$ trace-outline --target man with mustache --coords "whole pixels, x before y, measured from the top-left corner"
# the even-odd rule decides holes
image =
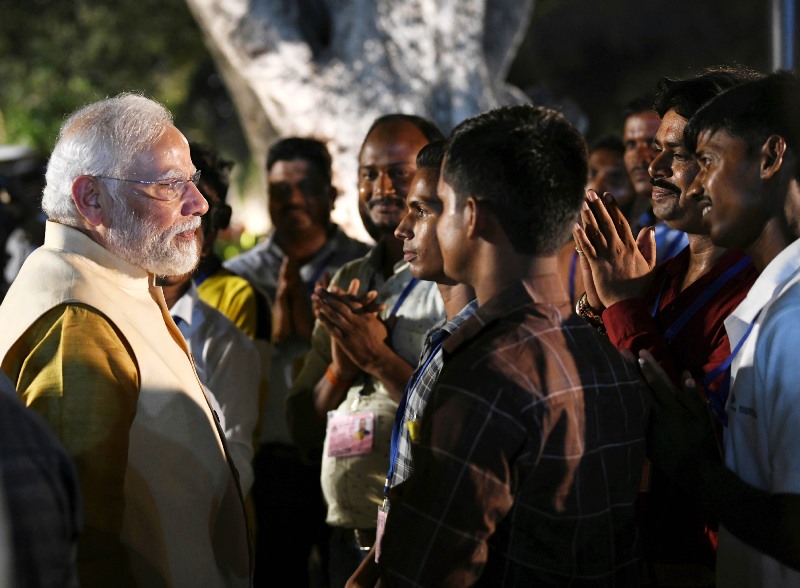
[[[429,142],[443,138],[441,132],[428,120],[414,115],[390,114],[378,118],[369,129],[359,153],[359,201],[362,220],[376,244],[369,254],[342,267],[332,279],[330,292],[318,286],[314,297],[318,316],[309,353],[287,399],[286,411],[290,430],[297,445],[313,456],[322,451],[322,487],[328,507],[327,521],[333,528],[330,553],[330,585],[343,586],[375,542],[377,506],[381,503],[389,455],[392,424],[406,384],[416,364],[427,330],[444,316],[444,306],[435,282],[414,280],[407,262],[403,261],[403,242],[393,235],[406,210],[405,199],[416,168],[417,153]],[[342,440],[361,417],[371,420],[372,444],[369,448]],[[362,306],[364,295],[371,291],[380,310]],[[320,316],[321,304],[328,310],[324,324]]]
[[[688,234],[689,246],[672,258],[656,266],[653,253],[654,239],[651,229],[643,229],[636,241],[613,196],[603,199],[590,190],[582,215],[584,227],[577,226],[573,232],[581,257],[587,292],[578,305],[578,313],[603,326],[614,346],[635,353],[646,348],[678,383],[684,370],[689,370],[698,381],[706,380],[705,395],[721,431],[726,395],[719,368],[731,351],[723,322],[742,300],[756,277],[754,266],[742,252],[715,246],[702,222],[703,203],[688,191],[700,168],[692,154],[685,146],[683,134],[689,117],[708,100],[720,92],[757,75],[753,71],[718,68],[685,80],[660,79],[655,104],[662,122],[655,137],[655,156],[649,168],[653,186],[652,200],[655,217]],[[654,462],[649,487],[644,488],[639,500],[639,514],[648,572],[643,582],[661,586],[713,586],[716,538],[715,522],[708,522],[694,496],[688,495],[665,478]],[[687,575],[693,583],[681,583]]]
[[[645,227],[653,226],[656,246],[656,261],[660,262],[674,256],[688,244],[688,237],[684,232],[674,229],[655,215],[651,207],[652,181],[649,172],[649,167],[656,155],[654,144],[655,137],[661,123],[661,117],[653,108],[652,96],[640,96],[629,102],[625,109],[625,120],[623,128],[624,162],[636,194],[634,200],[626,205],[622,205],[622,212],[632,225],[634,233]]]
[[[309,349],[314,320],[310,297],[317,282],[326,279],[344,264],[365,254],[369,246],[350,237],[329,218],[338,192],[332,183],[332,158],[324,142],[310,137],[286,137],[275,142],[268,151],[266,163],[268,186],[268,210],[273,227],[267,238],[249,250],[225,262],[225,268],[246,279],[268,297],[271,303],[271,344],[267,373],[268,392],[260,410],[254,465],[255,479],[252,494],[256,518],[256,554],[255,587],[271,585],[276,575],[292,574],[297,585],[308,585],[306,570],[314,548],[319,554],[320,574],[326,575],[329,530],[325,522],[325,506],[319,486],[320,468],[303,460],[289,433],[284,408],[286,397],[303,358]]]
[[[79,109],[65,121],[48,164],[42,207],[48,218],[44,244],[27,259],[0,307],[2,369],[8,374],[24,403],[44,416],[75,461],[85,508],[85,529],[78,542],[78,563],[81,586],[249,586],[252,567],[243,499],[221,429],[200,384],[184,340],[170,316],[154,276],[192,272],[200,257],[196,232],[208,205],[195,186],[200,174],[191,161],[189,146],[164,106],[137,94],[122,94]]]
[[[719,588],[750,587],[792,588],[800,585],[800,466],[797,450],[800,443],[797,350],[800,344],[797,314],[800,303],[800,145],[800,80],[795,73],[780,71],[725,91],[698,111],[687,126],[686,141],[700,162],[700,171],[690,190],[703,206],[703,221],[716,245],[745,249],[760,274],[745,299],[724,322],[730,338],[728,424],[724,437],[724,458],[719,454],[703,403],[697,398],[696,382],[686,381],[687,389],[679,391],[643,352],[641,360],[645,374],[653,385],[655,418],[651,427],[653,460],[661,459],[669,476],[699,498],[720,520],[717,572]]]

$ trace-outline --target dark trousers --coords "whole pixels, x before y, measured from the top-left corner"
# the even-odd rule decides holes
[[[346,582],[363,560],[368,551],[360,550],[352,529],[333,527],[330,536],[330,588],[343,588]]]
[[[255,479],[252,492],[256,521],[254,587],[286,585],[285,578],[291,578],[289,585],[300,587],[327,585],[329,528],[325,522],[326,510],[320,486],[320,467],[303,463],[295,447],[279,444],[267,444],[261,446],[254,460]],[[315,546],[319,557],[319,569],[313,581],[309,575],[310,557]]]

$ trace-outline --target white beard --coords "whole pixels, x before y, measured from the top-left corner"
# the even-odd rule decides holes
[[[111,215],[113,223],[108,229],[106,235],[106,246],[110,251],[126,261],[151,273],[162,276],[183,275],[195,270],[200,258],[200,241],[195,239],[190,242],[172,240],[177,234],[188,231],[195,231],[200,225],[200,218],[196,217],[160,233],[151,222],[140,218],[122,204],[113,199]]]

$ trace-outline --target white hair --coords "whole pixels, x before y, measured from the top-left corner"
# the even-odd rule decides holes
[[[162,136],[173,121],[171,113],[161,104],[144,96],[133,93],[124,93],[87,105],[70,115],[62,125],[59,136],[48,163],[41,207],[48,218],[66,225],[79,226],[82,218],[75,205],[71,195],[73,181],[80,175],[125,177],[137,155],[153,146]],[[109,191],[114,200],[118,198],[118,186]]]

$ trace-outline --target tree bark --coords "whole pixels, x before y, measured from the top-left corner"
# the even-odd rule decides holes
[[[255,161],[264,162],[269,144],[282,135],[314,136],[327,142],[334,161],[334,177],[341,194],[332,217],[350,234],[369,241],[358,216],[356,187],[357,151],[371,122],[378,116],[391,112],[415,113],[430,118],[446,132],[467,117],[500,105],[529,101],[522,91],[506,83],[504,79],[531,20],[534,0],[187,0],[238,110]]]

